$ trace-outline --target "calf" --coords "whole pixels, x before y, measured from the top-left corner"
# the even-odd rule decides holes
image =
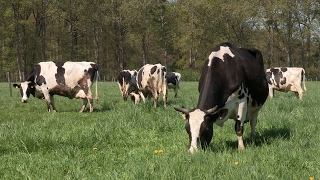
[[[53,110],[56,111],[56,108],[54,102],[54,95],[59,95],[67,97],[71,99],[74,98],[79,98],[83,99],[83,105],[79,112],[83,112],[88,102],[90,106],[90,112],[93,112],[93,104],[91,88],[96,74],[98,70],[97,64],[90,62],[41,62],[35,65],[28,78],[27,81],[23,82],[20,84],[12,84],[16,88],[20,88],[22,98],[22,102],[26,103],[31,93],[35,97],[41,99],[45,99],[47,106],[47,111],[50,112],[51,110],[50,106],[52,106]],[[97,87],[96,89],[96,99],[97,97]]]
[[[269,89],[269,95],[271,99],[274,95],[274,90],[277,90],[282,92],[286,92],[290,91],[295,92],[300,99],[302,99],[303,93],[303,91],[301,87],[303,81],[304,90],[306,91],[307,90],[305,84],[305,71],[303,68],[291,67],[279,67],[275,68],[267,69],[265,73],[266,75],[267,80]]]
[[[167,72],[166,76],[167,84],[168,88],[173,88],[175,93],[175,97],[177,97],[178,89],[179,89],[179,85],[181,77],[181,74],[176,72]]]
[[[166,107],[167,93],[166,73],[166,68],[160,64],[147,64],[145,65],[139,69],[138,74],[136,78],[139,94],[144,102],[145,102],[145,97],[153,95],[152,96],[154,99],[154,107],[157,107],[159,93],[160,95],[161,91],[163,95],[164,107]]]

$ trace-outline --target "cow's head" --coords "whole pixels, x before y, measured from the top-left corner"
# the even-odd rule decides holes
[[[189,151],[192,155],[197,149],[197,141],[200,140],[201,147],[204,149],[209,145],[213,136],[213,123],[218,119],[223,119],[227,114],[228,110],[226,109],[218,109],[216,105],[214,108],[205,111],[198,109],[196,109],[190,110],[183,107],[181,108],[175,108],[175,110],[182,112],[184,117],[188,121],[185,127],[187,132],[189,135],[190,146]]]
[[[20,94],[21,92],[22,99],[21,99],[23,103],[27,103],[28,99],[30,96],[30,94],[35,95],[35,85],[34,83],[29,81],[25,81],[20,84],[13,84],[14,89],[15,88],[19,88],[20,90]]]
[[[119,73],[118,78],[118,82],[117,82],[122,96],[125,102],[126,101],[127,101],[128,96],[131,91],[131,89],[130,89],[133,83],[134,85],[135,81],[135,78],[137,74],[137,71],[135,70],[131,71],[127,70],[123,70]]]

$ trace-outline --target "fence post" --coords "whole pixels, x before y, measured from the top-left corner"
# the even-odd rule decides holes
[[[9,72],[5,73],[7,74],[8,83],[9,87],[9,94],[11,98],[12,96],[12,88],[11,84],[10,73]]]

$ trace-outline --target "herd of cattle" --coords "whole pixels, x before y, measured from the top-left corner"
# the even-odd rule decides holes
[[[205,149],[211,141],[213,134],[213,123],[223,127],[224,122],[229,119],[235,119],[235,131],[238,138],[238,149],[244,149],[243,136],[244,129],[243,127],[246,122],[250,122],[251,130],[251,138],[255,133],[255,127],[257,122],[258,112],[265,102],[268,95],[272,98],[274,89],[283,92],[291,91],[297,94],[301,100],[303,92],[301,86],[302,82],[306,92],[305,81],[305,72],[303,68],[294,68],[290,67],[274,68],[264,70],[263,58],[261,52],[256,49],[239,48],[229,43],[221,43],[215,47],[204,64],[198,86],[199,96],[196,108],[189,109],[182,106],[181,108],[175,107],[174,109],[182,113],[184,118],[187,119],[186,130],[189,135],[190,147],[188,152],[193,153],[197,150],[199,139],[202,148]],[[93,112],[92,84],[98,71],[98,65],[92,62],[62,62],[58,63],[50,62],[41,62],[35,65],[28,79],[20,84],[12,84],[16,88],[20,88],[23,103],[27,102],[30,94],[40,99],[45,99],[47,106],[47,111],[56,110],[54,103],[54,95],[59,95],[71,98],[79,98],[83,99],[83,104],[80,110],[82,113],[89,101],[90,108],[90,112]],[[174,88],[175,98],[177,95],[181,78],[181,74],[176,72],[167,72],[167,68],[159,64],[146,64],[138,70],[122,70],[118,76],[117,81],[123,100],[126,102],[129,96],[135,104],[139,103],[141,98],[144,103],[146,98],[153,98],[154,102],[154,107],[157,107],[159,95],[162,93],[164,106],[166,106],[168,88]]]

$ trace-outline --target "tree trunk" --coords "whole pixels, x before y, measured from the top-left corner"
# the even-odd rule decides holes
[[[162,36],[164,43],[164,65],[168,70],[167,63],[167,54],[168,56],[167,48],[168,50],[167,45],[167,41],[166,37],[165,26],[166,22],[164,20],[164,11],[161,5],[161,22],[162,32]]]
[[[98,65],[99,63],[99,30],[98,32],[97,28],[95,24],[93,28],[94,38],[94,45],[95,61]]]
[[[146,39],[145,35],[146,37],[145,32],[143,29],[141,41],[142,55],[142,66],[146,64],[147,63],[146,54],[146,44],[145,39]]]
[[[45,9],[44,0],[41,0],[42,11],[41,12],[41,26],[40,24],[41,32],[41,51],[42,61],[46,62],[46,52],[45,54],[46,48],[46,19],[45,12],[46,14],[45,10],[46,11]]]
[[[21,69],[21,64],[20,47],[20,41],[19,32],[20,34],[19,29],[19,23],[18,21],[19,17],[18,12],[19,4],[15,5],[13,2],[12,5],[14,16],[15,31],[16,43],[16,52],[17,60],[19,75],[19,79],[20,81],[24,81]]]

